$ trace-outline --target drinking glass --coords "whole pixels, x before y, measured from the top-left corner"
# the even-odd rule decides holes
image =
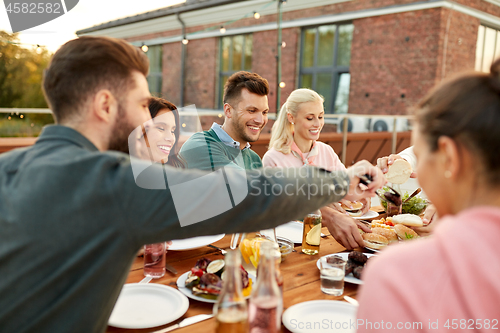
[[[328,257],[321,257],[320,260],[321,291],[325,293],[330,295],[339,296],[343,294],[344,287],[345,267],[346,263],[343,259],[339,258],[335,258],[335,261],[328,262]]]
[[[166,248],[167,246],[165,242],[160,242],[162,243],[148,244],[144,245],[144,275],[147,277],[160,278],[165,275],[166,257]]]

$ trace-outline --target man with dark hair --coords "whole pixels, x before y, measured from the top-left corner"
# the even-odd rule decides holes
[[[251,169],[263,167],[261,159],[250,147],[250,142],[257,141],[263,128],[267,124],[269,107],[268,102],[269,86],[267,80],[254,73],[241,71],[231,75],[225,85],[223,98],[224,106],[225,120],[222,126],[216,123],[213,124],[210,130],[195,134],[186,141],[181,149],[180,154],[187,163],[188,168],[214,171],[225,166],[239,167],[245,169]]]
[[[345,196],[352,199],[373,194],[375,188],[382,185],[383,178],[377,168],[365,163],[366,168],[331,174],[311,167],[306,177],[278,177],[270,171],[267,177],[256,172],[247,172],[247,179],[235,172],[226,172],[228,182],[239,182],[263,192],[267,182],[286,188],[295,189],[313,184],[319,188],[326,185],[332,191],[324,191],[308,198],[310,194],[299,191],[293,196],[252,193],[241,200],[240,204],[217,215],[208,215],[198,209],[209,198],[219,195],[226,183],[215,184],[196,201],[185,202],[183,211],[177,205],[174,188],[216,174],[174,168],[135,159],[110,149],[125,150],[131,128],[138,128],[150,119],[148,101],[150,97],[146,77],[148,65],[147,57],[135,47],[121,40],[102,37],[83,37],[64,44],[55,54],[45,73],[43,85],[46,98],[54,112],[57,125],[46,126],[34,146],[2,154],[0,161],[0,332],[28,332],[46,333],[61,332],[104,332],[110,315],[137,252],[142,245],[203,235],[253,231],[272,227],[298,217]],[[166,173],[176,184],[164,184],[159,190],[140,188],[133,177],[137,166],[160,175]],[[377,179],[368,190],[360,194],[355,193],[361,174],[368,172]],[[202,217],[197,223],[180,226],[187,213]]]

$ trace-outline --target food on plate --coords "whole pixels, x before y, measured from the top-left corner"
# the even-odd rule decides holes
[[[402,184],[406,182],[410,177],[410,176],[413,171],[410,163],[403,159],[396,159],[393,164],[389,166],[388,171],[385,175],[387,181],[396,184]]]
[[[386,238],[387,238],[388,242],[390,243],[397,242],[398,240],[398,238],[396,232],[390,228],[389,229],[377,227],[371,229],[372,233],[378,234]]]
[[[239,247],[241,253],[243,258],[247,264],[251,262],[254,267],[257,268],[260,258],[260,244],[265,241],[269,242],[271,240],[261,237],[257,237],[250,239],[244,239],[240,242]]]
[[[366,233],[362,235],[362,236],[364,240],[365,246],[369,248],[378,250],[383,248],[388,245],[389,242],[388,239],[383,236],[373,233]]]
[[[224,279],[223,269],[225,265],[223,260],[216,260],[212,261],[206,258],[203,258],[198,261],[188,274],[185,283],[185,287],[191,289],[193,295],[209,299],[216,299],[221,292]],[[252,286],[252,281],[247,272],[242,266],[240,268],[242,279],[243,296],[246,297],[250,295]]]
[[[335,256],[331,256],[327,257],[327,263],[332,264],[342,264],[344,261],[344,259],[339,256],[333,255]]]
[[[370,225],[372,229],[377,227],[387,229],[391,229],[391,226],[395,226],[394,225],[392,222],[392,217],[387,217],[389,218],[382,218],[378,220],[372,220]]]
[[[362,210],[364,205],[361,202],[351,201],[349,203],[352,208],[342,202],[341,205],[342,209],[344,209],[350,216],[355,217],[359,217],[363,215],[363,214]]]
[[[358,266],[354,268],[352,273],[355,278],[361,279],[363,270],[364,268],[364,266]]]
[[[395,231],[399,238],[404,241],[407,240],[415,239],[419,237],[417,233],[413,230],[401,224],[397,224],[394,228]]]
[[[395,225],[398,224],[402,224],[408,226],[420,227],[424,225],[423,224],[422,220],[419,216],[411,214],[402,214],[398,215],[392,216],[392,221]]]
[[[354,261],[360,265],[364,265],[368,260],[368,257],[364,254],[360,252],[356,251],[351,251],[348,256],[348,260]]]
[[[360,279],[364,268],[369,259],[366,255],[360,252],[356,251],[351,251],[348,256],[348,260],[346,264],[345,270],[345,274],[346,276],[351,273],[352,273],[354,277]],[[327,260],[328,261],[329,257]]]

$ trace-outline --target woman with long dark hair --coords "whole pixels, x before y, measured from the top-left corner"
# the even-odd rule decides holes
[[[165,99],[156,97],[151,97],[149,104],[149,108],[151,116],[154,125],[147,131],[147,144],[151,151],[153,159],[157,162],[169,165],[176,167],[185,168],[185,164],[181,158],[178,155],[179,148],[178,147],[180,132],[180,124],[178,111],[175,105]]]
[[[358,326],[358,332],[371,332],[373,326],[388,323],[394,328],[398,323],[411,324],[420,323],[420,330],[413,327],[413,331],[425,332],[442,331],[450,327],[464,331],[486,332],[499,327],[500,283],[498,276],[500,269],[500,134],[500,58],[491,67],[491,73],[467,73],[446,81],[430,92],[416,107],[416,122],[413,130],[414,152],[417,158],[417,172],[420,185],[435,206],[440,219],[432,237],[410,241],[404,244],[389,247],[369,264],[363,274],[364,285],[359,297],[358,322],[372,324]]]

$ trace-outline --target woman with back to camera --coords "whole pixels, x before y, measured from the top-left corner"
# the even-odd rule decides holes
[[[149,108],[153,124],[147,131],[147,144],[151,151],[152,157],[155,162],[166,164],[174,167],[185,168],[185,164],[179,156],[178,153],[179,149],[178,146],[180,133],[179,116],[176,106],[163,98],[151,97],[149,104]]]
[[[263,166],[268,167],[299,167],[305,165],[314,165],[330,171],[346,169],[331,146],[318,141],[320,133],[324,125],[324,98],[314,91],[309,89],[297,89],[291,93],[286,102],[282,107],[273,127],[268,151],[263,158]],[[321,209],[323,224],[327,226],[329,230],[336,240],[348,249],[365,246],[363,240],[359,232],[358,227],[367,232],[371,232],[369,228],[345,214],[340,206],[326,206]],[[364,213],[370,209],[370,200],[364,200]]]
[[[400,322],[421,322],[424,328],[417,331],[429,332],[442,331],[448,328],[483,332],[499,328],[500,284],[498,277],[500,270],[500,161],[500,137],[498,130],[500,123],[500,59],[491,66],[491,74],[473,72],[458,76],[441,84],[427,95],[416,107],[416,125],[413,131],[414,151],[417,158],[417,172],[421,186],[435,206],[440,218],[432,237],[414,241],[386,250],[369,264],[363,278],[364,282],[359,300],[358,322],[390,322],[393,326]],[[372,331],[369,326],[359,325],[358,332]]]

